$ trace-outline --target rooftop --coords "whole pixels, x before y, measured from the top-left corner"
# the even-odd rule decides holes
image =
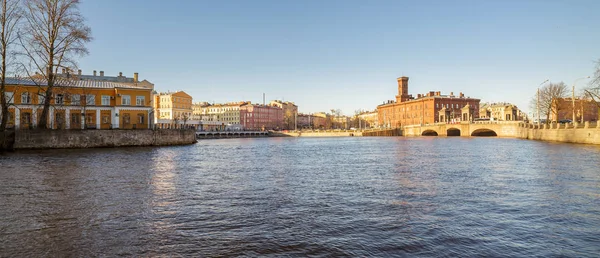
[[[107,81],[85,80],[66,79],[62,78],[58,78],[55,82],[55,87],[66,87],[89,88],[102,88],[106,89],[115,88],[143,89],[149,89],[144,87],[135,85],[128,84],[124,84],[113,82]],[[6,85],[15,85],[38,86],[47,86],[47,81],[43,79],[21,78],[10,77],[6,79]]]

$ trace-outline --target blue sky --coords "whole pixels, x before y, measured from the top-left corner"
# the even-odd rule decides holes
[[[396,77],[409,76],[409,93],[414,95],[430,91],[461,92],[486,102],[513,102],[525,111],[539,84],[546,79],[571,85],[578,78],[593,74],[595,60],[600,59],[600,15],[600,1],[535,1],[489,0],[455,1],[355,1],[351,0],[329,1],[217,1],[83,0],[80,8],[92,30],[94,40],[89,45],[90,54],[80,59],[79,66],[87,73],[103,70],[108,75],[140,73],[140,78],[153,82],[159,91],[184,90],[194,97],[194,101],[224,102],[244,100],[262,103],[262,93],[268,100],[279,99],[294,101],[304,113],[341,109],[348,116],[358,109],[374,110],[383,101],[394,98],[397,92]],[[579,80],[577,86],[585,86],[586,80]]]

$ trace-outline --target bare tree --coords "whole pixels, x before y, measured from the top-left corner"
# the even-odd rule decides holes
[[[172,120],[174,124],[176,130],[178,128],[180,119],[180,116],[176,115],[174,115]]]
[[[32,70],[39,72],[45,84],[45,97],[39,127],[43,129],[48,128],[47,122],[54,88],[57,84],[57,75],[60,68],[75,70],[76,66],[75,58],[89,53],[85,44],[91,40],[91,29],[85,25],[84,20],[78,9],[79,0],[25,0],[24,28],[18,37],[23,49],[22,53],[26,58],[25,68],[30,77]]]
[[[183,113],[181,117],[181,119],[183,122],[183,127],[185,127],[187,123],[187,122],[190,118],[189,114],[187,113]]]
[[[0,56],[1,60],[0,69],[0,100],[1,112],[0,131],[4,131],[7,125],[9,116],[9,102],[6,97],[6,77],[8,65],[7,59],[11,57],[9,53],[9,49],[16,39],[15,30],[16,30],[22,15],[21,9],[18,0],[2,0],[2,10],[0,14]]]
[[[591,81],[590,82],[588,87],[584,89],[584,96],[589,97],[596,105],[598,107],[599,117],[600,119],[600,59],[596,61],[596,65],[595,72]]]
[[[538,101],[538,97],[537,95],[533,97],[531,102],[531,106],[535,108],[539,105],[540,114],[542,114],[546,117],[546,121],[549,121],[551,113],[557,117],[558,113],[561,109],[561,106],[556,104],[559,98],[565,98],[568,94],[568,90],[566,85],[562,82],[559,83],[550,83],[546,85],[539,89],[539,104]]]

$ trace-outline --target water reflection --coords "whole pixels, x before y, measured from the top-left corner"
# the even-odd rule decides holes
[[[550,143],[493,138],[323,138],[233,139],[202,141],[192,146],[157,148],[137,148],[19,152],[0,156],[0,256],[381,256],[556,256],[593,257],[599,253],[600,231],[600,176],[597,172],[600,148],[594,146]]]

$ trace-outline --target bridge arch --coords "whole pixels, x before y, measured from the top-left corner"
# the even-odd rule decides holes
[[[438,133],[436,131],[432,130],[427,130],[423,131],[421,135],[424,136],[438,136]]]
[[[493,130],[485,128],[475,129],[471,134],[471,136],[483,136],[485,137],[498,136],[496,132]]]
[[[448,128],[447,131],[447,136],[461,136],[461,130],[457,128]]]

